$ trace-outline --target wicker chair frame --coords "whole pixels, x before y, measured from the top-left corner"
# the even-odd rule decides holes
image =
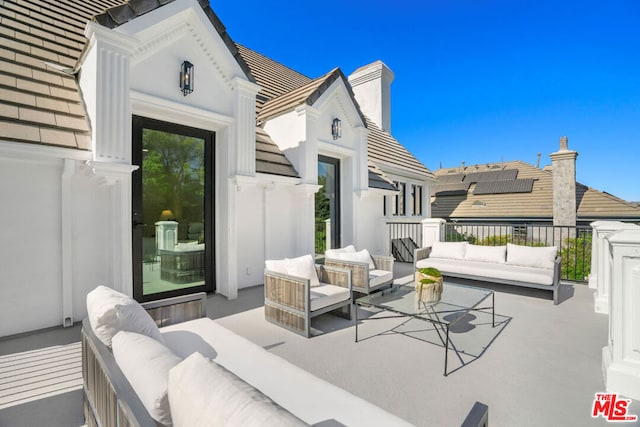
[[[352,303],[350,298],[317,310],[310,310],[310,280],[266,270],[264,280],[265,304],[265,320],[308,338],[311,337],[311,318],[330,312],[352,320]],[[320,265],[316,265],[316,269],[320,282],[342,287],[349,289],[349,295],[352,289],[350,270]]]

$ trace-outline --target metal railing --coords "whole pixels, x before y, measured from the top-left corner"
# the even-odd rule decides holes
[[[556,226],[540,224],[518,223],[503,224],[497,223],[475,223],[449,222],[444,225],[444,233],[440,240],[447,241],[465,241],[478,245],[495,246],[510,243],[529,246],[558,246],[558,255],[562,258],[561,267],[561,279],[571,281],[582,282],[586,281],[590,272],[592,243],[592,228],[588,226]]]
[[[402,262],[413,263],[414,254],[414,250],[420,247],[422,243],[422,224],[419,222],[387,222],[388,240],[390,243],[390,252],[397,262]]]

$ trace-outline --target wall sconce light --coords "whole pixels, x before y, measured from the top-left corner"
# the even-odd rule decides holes
[[[184,96],[186,96],[193,92],[194,86],[194,68],[193,64],[188,61],[184,61],[181,66],[180,77],[180,88]]]
[[[332,123],[332,129],[331,127],[333,139],[335,140],[341,137],[342,135],[341,124],[341,120],[337,118],[335,118]]]

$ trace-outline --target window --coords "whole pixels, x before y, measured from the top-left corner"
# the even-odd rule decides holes
[[[405,216],[405,204],[406,184],[398,181],[394,181],[394,185],[395,184],[399,191],[397,195],[393,196],[392,201],[392,215],[397,216]]]
[[[411,215],[416,216],[422,216],[422,207],[423,187],[418,185],[412,185],[412,189],[411,198],[412,199],[411,206]]]

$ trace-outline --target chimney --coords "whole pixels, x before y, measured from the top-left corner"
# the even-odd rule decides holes
[[[354,93],[356,99],[363,113],[383,130],[391,133],[391,84],[394,78],[393,72],[382,62],[378,60],[368,65],[362,67],[354,71],[348,78]]]
[[[560,138],[560,147],[559,151],[549,154],[552,161],[553,191],[553,225],[564,226],[575,226],[577,213],[576,204],[576,160],[578,153],[568,149],[568,138],[564,136]]]

